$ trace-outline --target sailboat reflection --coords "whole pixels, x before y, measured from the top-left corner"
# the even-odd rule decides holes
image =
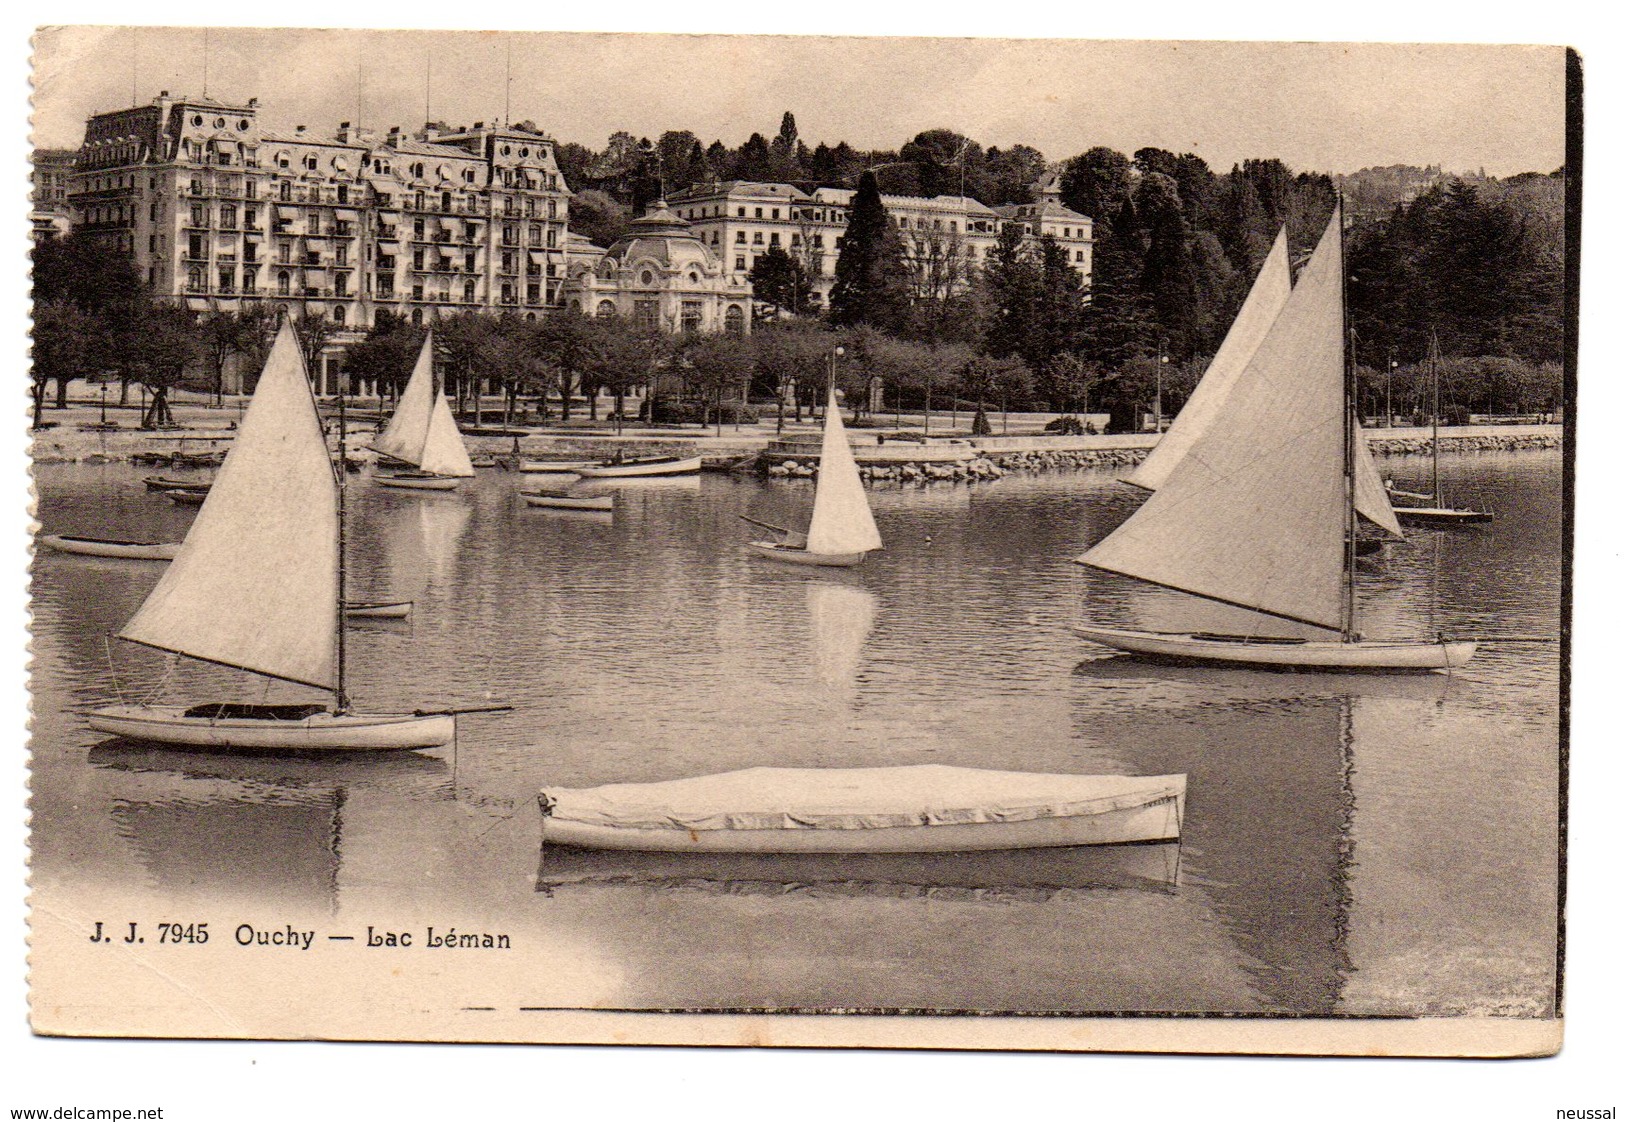
[[[543,844],[536,889],[547,895],[560,888],[621,887],[694,891],[720,895],[917,898],[1032,902],[1095,889],[1139,889],[1172,892],[1178,885],[1180,853],[1177,842],[933,854],[709,854],[595,850]]]
[[[434,757],[398,754],[367,760],[230,755],[172,751],[114,738],[89,750],[88,763],[118,783],[111,802],[113,824],[157,889],[179,900],[239,900],[330,909],[335,908],[340,887],[346,827],[381,794],[392,800],[409,790],[414,798],[450,797],[448,762]]]
[[[837,582],[821,581],[807,584],[806,598],[814,661],[818,678],[825,686],[844,693],[854,688],[861,664],[864,646],[873,630],[879,602],[877,597],[866,589]]]

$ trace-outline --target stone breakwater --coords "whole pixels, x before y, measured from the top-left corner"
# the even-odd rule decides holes
[[[1561,434],[1554,432],[1516,434],[1491,434],[1480,436],[1458,436],[1442,437],[1440,441],[1440,453],[1528,450],[1560,448],[1562,444]],[[1432,453],[1432,441],[1428,438],[1384,438],[1367,435],[1367,443],[1372,452],[1381,455],[1427,455]]]
[[[1014,473],[1069,469],[1134,466],[1144,460],[1150,450],[1138,448],[1031,450],[1007,452],[988,451],[972,459],[958,462],[905,462],[897,464],[859,464],[859,475],[868,482],[910,482],[975,481],[995,479]],[[1547,449],[1561,447],[1561,435],[1554,433],[1450,436],[1440,439],[1441,452],[1450,453]],[[1431,438],[1386,438],[1367,436],[1369,446],[1376,455],[1426,455],[1432,452]],[[817,461],[788,459],[765,467],[767,476],[778,478],[811,478],[817,476]]]

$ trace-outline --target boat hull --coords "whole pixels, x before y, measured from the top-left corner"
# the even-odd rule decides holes
[[[748,543],[749,548],[759,556],[783,563],[817,567],[854,567],[865,560],[867,552],[836,554],[823,554],[811,553],[804,548],[775,543],[753,541]]]
[[[613,496],[565,496],[526,494],[524,498],[528,506],[572,510],[602,511],[606,512],[614,510]]]
[[[128,739],[210,750],[283,751],[378,751],[435,748],[450,742],[455,735],[455,717],[449,714],[422,716],[398,714],[319,713],[301,720],[186,717],[183,706],[120,705],[88,711],[84,714],[91,728]]]
[[[456,477],[389,475],[377,475],[374,480],[380,485],[393,488],[426,491],[450,491],[456,489],[461,481]]]
[[[698,473],[703,465],[703,457],[697,457],[657,462],[631,462],[619,464],[598,464],[584,466],[574,469],[575,473],[587,478],[626,478],[631,477],[677,475]]]
[[[207,498],[208,491],[182,490],[170,490],[163,493],[175,505],[196,507],[201,506]]]
[[[155,543],[83,538],[61,535],[40,535],[40,541],[51,548],[61,552],[90,556],[146,560],[172,560],[177,554],[182,543]]]
[[[345,615],[354,618],[379,618],[396,619],[407,618],[413,605],[411,601],[405,602],[351,603],[345,605]]]
[[[1449,508],[1419,507],[1396,507],[1393,513],[1403,525],[1424,526],[1477,525],[1492,523],[1494,515],[1488,512]]]
[[[1172,841],[1180,837],[1186,777],[1052,776],[919,766],[869,769],[762,769],[670,782],[542,792],[543,842],[584,848],[673,853],[945,853]],[[688,792],[716,783],[716,805],[684,806]],[[958,792],[946,791],[938,778],[951,773]],[[965,787],[975,790],[985,776],[987,790],[967,798]],[[853,795],[854,783],[868,791]],[[1009,791],[1012,780],[1024,790]]]
[[[1284,643],[1213,639],[1190,634],[1168,634],[1078,625],[1072,631],[1088,641],[1146,657],[1182,662],[1253,667],[1261,669],[1382,672],[1446,670],[1466,664],[1477,648],[1475,641],[1418,642],[1386,641],[1312,641]]]
[[[166,477],[147,477],[142,480],[148,491],[160,492],[179,491],[196,491],[207,492],[213,483],[173,479]]]
[[[596,466],[598,461],[552,461],[520,460],[519,469],[522,473],[537,474],[569,474],[578,473],[580,468]]]

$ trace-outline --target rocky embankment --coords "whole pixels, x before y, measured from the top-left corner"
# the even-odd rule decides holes
[[[1546,432],[1510,434],[1460,435],[1441,437],[1439,450],[1443,453],[1487,451],[1504,451],[1561,448],[1562,442],[1560,430]],[[1433,451],[1431,438],[1385,438],[1368,436],[1367,443],[1372,452],[1381,455],[1428,455]]]
[[[958,462],[905,462],[897,464],[859,464],[860,477],[871,482],[975,481],[1000,478],[1008,474],[1066,469],[1132,466],[1142,461],[1150,450],[1142,448],[1106,448],[1098,449],[1030,450],[1002,452],[987,450],[977,457]],[[1448,453],[1545,449],[1561,447],[1561,433],[1555,430],[1551,432],[1507,434],[1457,435],[1440,438],[1441,451]],[[1431,438],[1384,438],[1367,436],[1370,449],[1377,455],[1424,455],[1432,453]],[[811,478],[817,476],[817,461],[789,459],[766,466],[766,475],[777,478]]]

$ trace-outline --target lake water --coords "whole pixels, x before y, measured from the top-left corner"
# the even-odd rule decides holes
[[[1452,676],[1326,676],[1167,668],[1113,656],[1069,633],[1083,615],[1128,625],[1224,627],[1223,610],[1072,563],[1140,501],[1108,471],[1067,471],[967,484],[875,488],[872,503],[888,548],[854,571],[817,573],[753,559],[740,513],[774,520],[810,502],[810,485],[709,476],[620,484],[613,516],[528,509],[517,496],[521,476],[485,472],[462,494],[409,493],[352,485],[352,598],[413,598],[411,622],[356,623],[351,632],[351,690],[358,709],[510,703],[513,713],[462,718],[456,750],[328,760],[241,758],[105,742],[67,709],[110,697],[279,699],[310,695],[109,640],[156,581],[159,566],[41,553],[34,564],[34,905],[76,924],[193,916],[227,933],[241,920],[307,922],[331,933],[424,923],[511,934],[514,951],[376,992],[375,1001],[478,1008],[875,1008],[1341,1015],[1552,1014],[1556,1005],[1559,648],[1492,644]],[[552,862],[540,851],[537,788],[666,779],[752,766],[855,767],[917,763],[1060,772],[1189,773],[1183,844],[908,861],[677,863],[608,858]],[[1447,457],[1450,492],[1496,511],[1491,528],[1412,532],[1408,543],[1360,570],[1361,629],[1369,636],[1557,634],[1562,573],[1560,454],[1525,452]],[[38,519],[46,532],[178,540],[192,515],[145,491],[129,465],[40,465]],[[322,1001],[306,975],[272,964],[256,977],[295,1004]],[[1424,476],[1422,459],[1382,461],[1403,486]],[[36,979],[69,980],[36,955]],[[233,963],[223,932],[207,952]],[[378,969],[357,949],[358,975]]]

